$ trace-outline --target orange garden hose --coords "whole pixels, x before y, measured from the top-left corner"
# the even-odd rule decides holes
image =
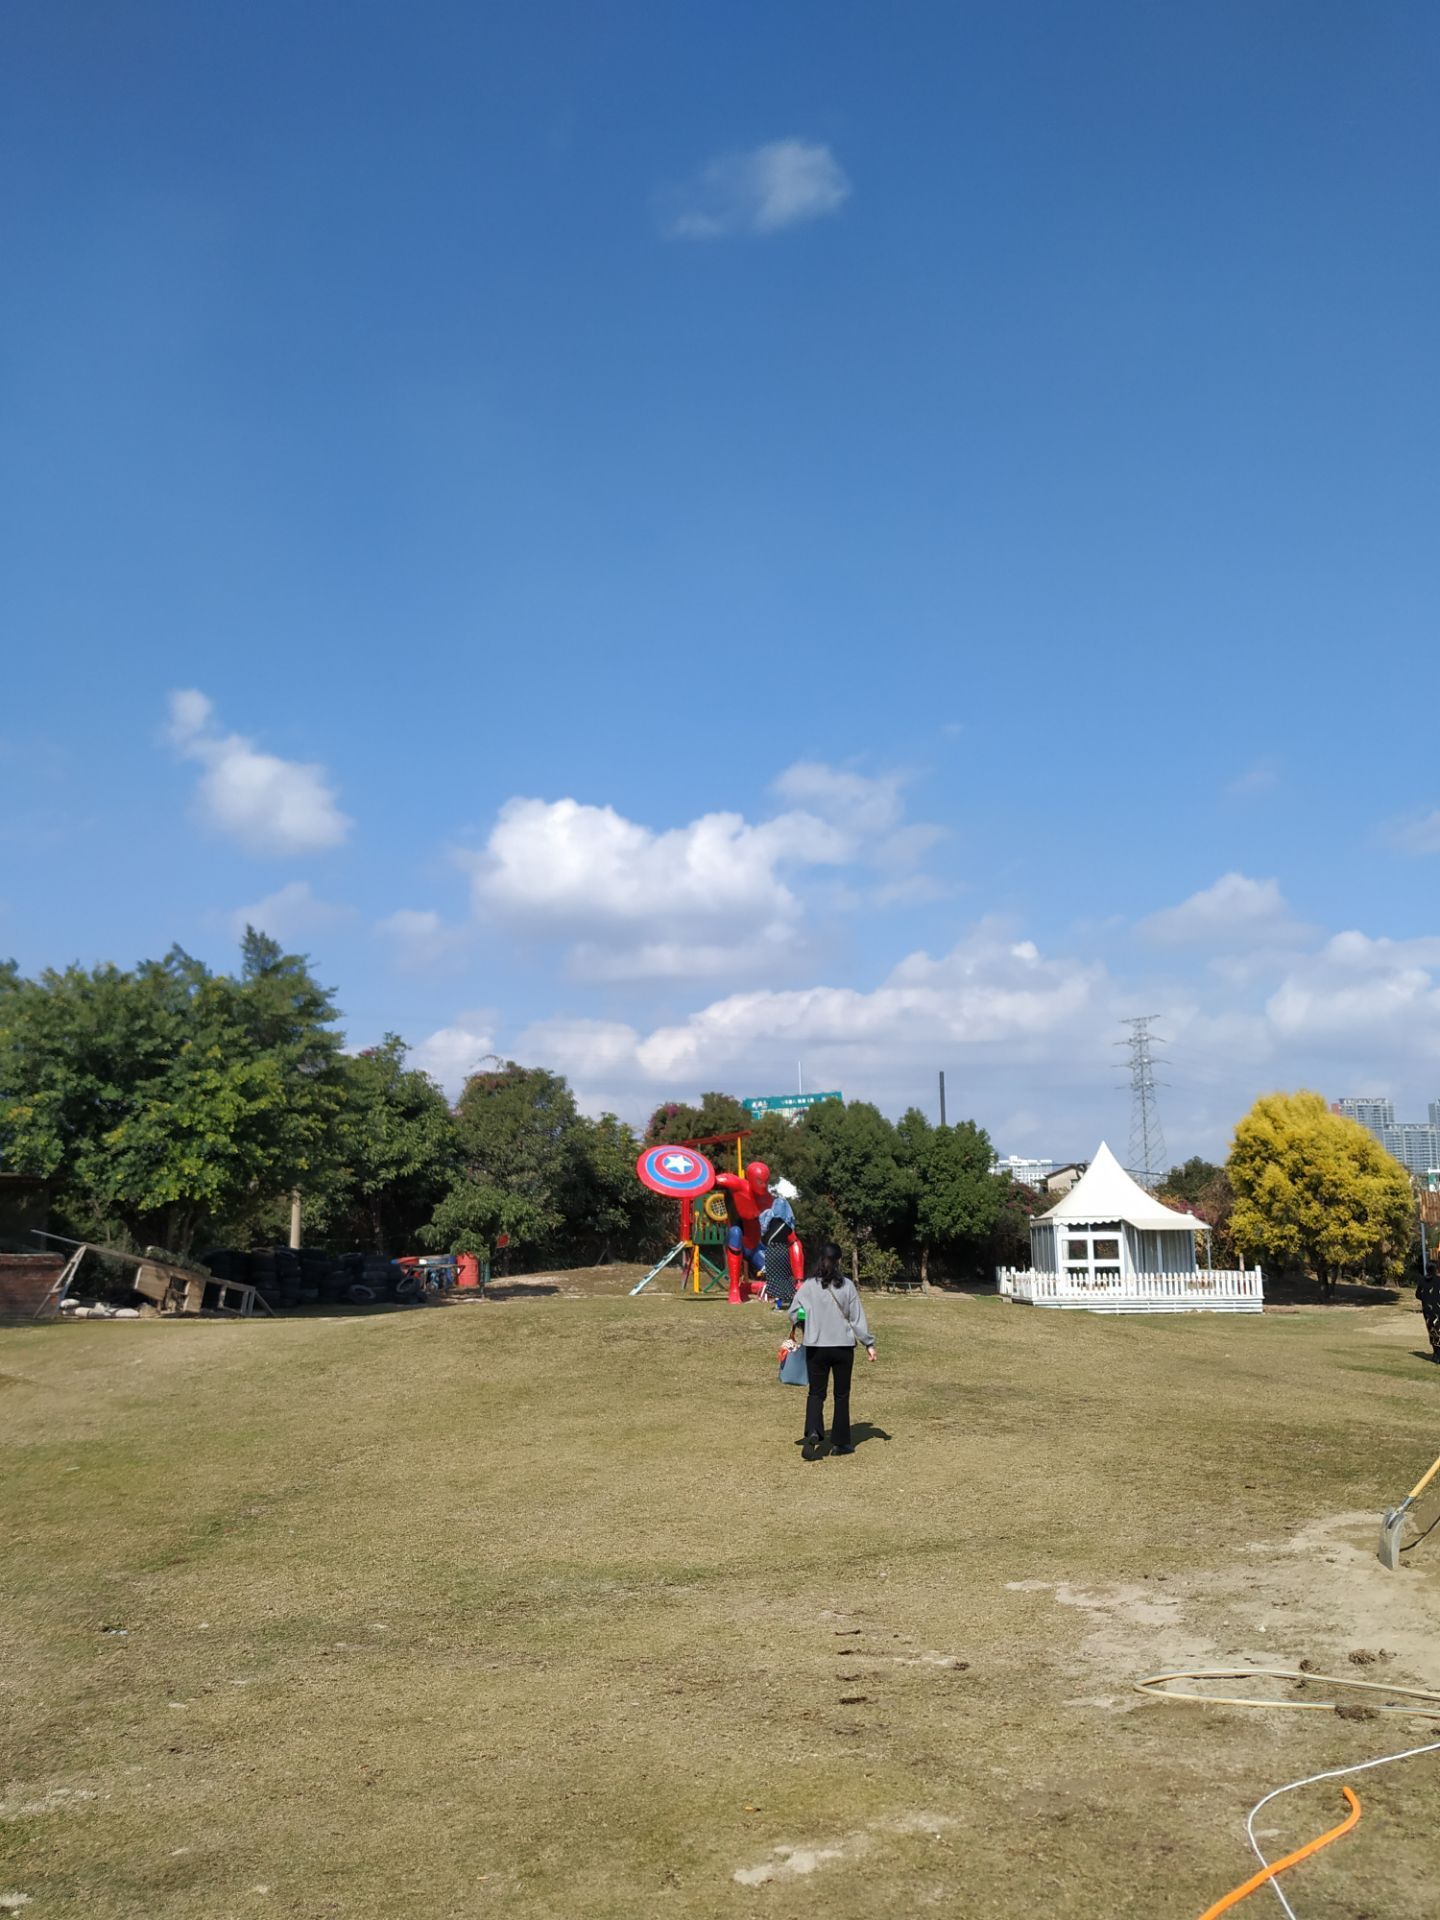
[[[1361,1804],[1349,1786],[1340,1789],[1350,1809],[1344,1820],[1331,1829],[1253,1875],[1206,1910],[1199,1920],[1214,1920],[1283,1871],[1312,1855],[1354,1828],[1361,1818]]]
[[[1304,1669],[1250,1667],[1222,1669],[1183,1669],[1151,1676],[1135,1683],[1136,1690],[1151,1698],[1186,1703],[1310,1711],[1338,1711],[1336,1701],[1282,1700],[1173,1691],[1170,1684],[1179,1680],[1220,1680],[1262,1677],[1401,1696],[1408,1703],[1380,1705],[1371,1711],[1381,1714],[1405,1713],[1414,1718],[1440,1720],[1440,1690],[1402,1687],[1319,1674]],[[1423,1745],[1315,1773],[1279,1786],[1264,1794],[1251,1809],[1246,1822],[1247,1838],[1262,1870],[1207,1909],[1199,1920],[1214,1920],[1268,1882],[1288,1919],[1297,1919],[1277,1876],[1351,1830],[1362,1816],[1359,1800],[1347,1786],[1341,1789],[1351,1811],[1339,1825],[1276,1862],[1268,1864],[1256,1838],[1254,1820],[1274,1800],[1296,1790],[1440,1752],[1439,1739]],[[1428,1702],[1427,1707],[1407,1704],[1418,1701]]]

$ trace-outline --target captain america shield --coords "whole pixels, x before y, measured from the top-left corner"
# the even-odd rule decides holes
[[[649,1189],[666,1196],[682,1199],[693,1198],[708,1192],[715,1182],[714,1168],[705,1156],[690,1148],[668,1145],[657,1145],[644,1150],[637,1159],[636,1172],[639,1179]]]

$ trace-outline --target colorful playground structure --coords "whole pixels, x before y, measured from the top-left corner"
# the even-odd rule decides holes
[[[745,1164],[743,1148],[749,1129],[645,1148],[636,1162],[637,1177],[651,1190],[678,1201],[680,1238],[630,1293],[637,1294],[676,1262],[681,1266],[683,1292],[710,1293],[725,1283],[730,1303],[742,1303],[765,1290],[766,1267],[783,1250],[792,1284],[798,1284],[804,1273],[804,1249],[795,1231],[788,1198],[772,1189],[770,1171],[763,1161]],[[709,1147],[734,1152],[734,1171],[717,1171],[702,1149]],[[723,1250],[724,1271],[704,1249]]]

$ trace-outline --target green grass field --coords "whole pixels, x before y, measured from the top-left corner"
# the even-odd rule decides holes
[[[1242,1820],[1259,1794],[1296,1776],[1437,1737],[1409,1716],[1372,1720],[1148,1703],[1131,1682],[1162,1667],[1258,1660],[1359,1674],[1351,1652],[1383,1654],[1364,1674],[1440,1687],[1440,1531],[1392,1575],[1372,1558],[1378,1519],[1440,1447],[1439,1384],[1415,1312],[1331,1309],[1248,1318],[1107,1319],[946,1297],[874,1302],[882,1362],[857,1374],[855,1456],[800,1462],[801,1394],[775,1384],[776,1316],[706,1300],[573,1296],[573,1290],[424,1311],[248,1323],[115,1323],[0,1331],[0,1440],[5,1464],[0,1572],[0,1907],[39,1920],[549,1916],[1145,1916],[1190,1920],[1251,1870]],[[1290,1877],[1301,1920],[1418,1920],[1435,1912],[1437,1755],[1363,1777],[1361,1827]],[[1338,1792],[1322,1787],[1274,1809],[1274,1852],[1338,1820]]]

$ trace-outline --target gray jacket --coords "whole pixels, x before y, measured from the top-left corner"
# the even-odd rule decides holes
[[[804,1310],[803,1343],[806,1347],[837,1347],[874,1344],[857,1290],[849,1278],[830,1288],[814,1277],[804,1281],[796,1293],[789,1317],[793,1328],[796,1324],[799,1311]]]

